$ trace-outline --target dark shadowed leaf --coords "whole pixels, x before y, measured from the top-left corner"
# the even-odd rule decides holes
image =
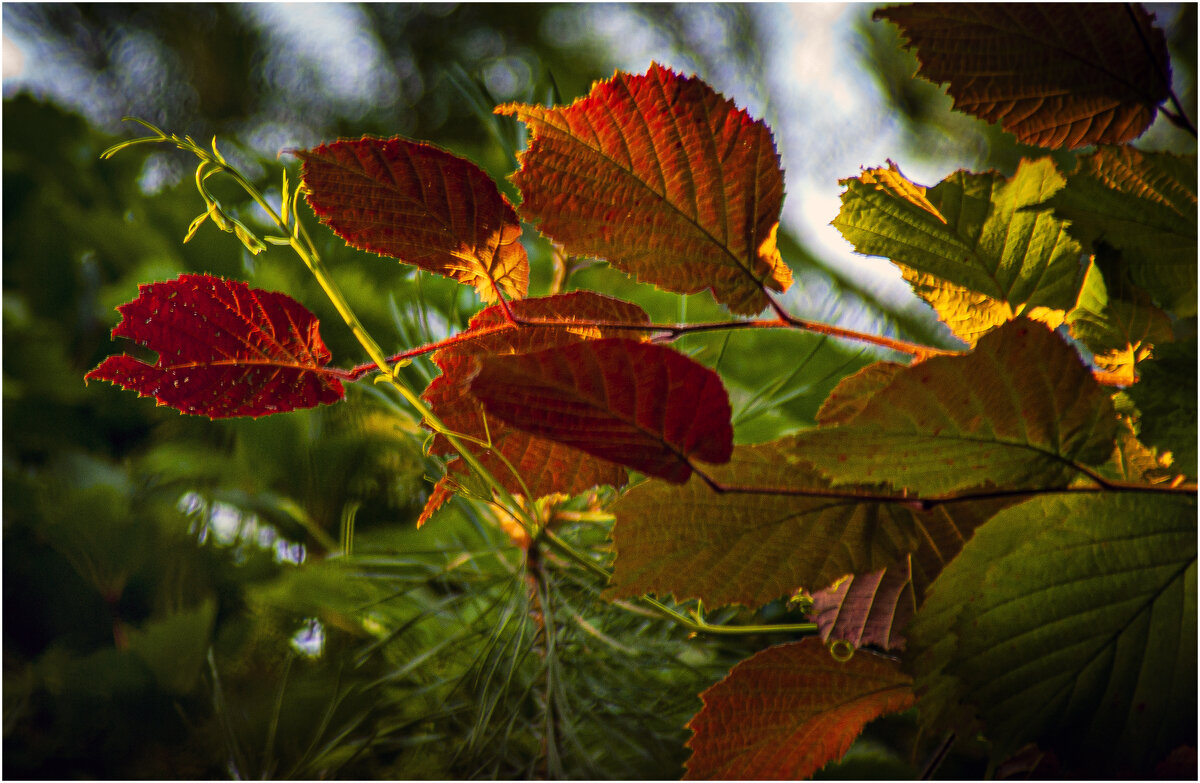
[[[695,733],[687,745],[693,750],[684,779],[806,779],[830,762],[842,757],[867,723],[880,716],[909,709],[914,701],[910,679],[900,671],[897,662],[865,651],[856,652],[847,662],[837,661],[816,637],[770,648],[736,665],[727,677],[700,695],[705,707],[687,724]]]
[[[86,380],[107,380],[184,413],[219,418],[245,416],[256,417],[340,401],[345,393],[338,377],[324,367],[332,357],[319,335],[317,318],[295,300],[283,294],[252,289],[244,283],[206,275],[182,275],[176,280],[139,286],[138,298],[117,308],[123,318],[111,334],[129,339],[159,354],[153,366],[129,355],[111,356],[86,375]]]
[[[1078,764],[1110,774],[1123,766],[1145,773],[1174,746],[1196,738],[1196,507],[1193,497],[1109,492],[1103,495],[1042,496],[1002,511],[984,525],[932,585],[927,600],[907,629],[910,663],[921,698],[923,717],[932,722],[961,720],[964,706],[982,718],[999,760],[1033,740]]]
[[[898,24],[921,63],[917,74],[935,83],[945,83],[957,109],[992,122],[999,122],[1021,142],[1051,148],[1075,148],[1091,144],[1124,144],[1140,136],[1154,120],[1158,105],[1168,97],[1170,65],[1164,33],[1153,25],[1154,17],[1135,4],[1061,3],[923,3],[877,10],[874,16]]]
[[[873,645],[886,649],[903,649],[904,639],[900,632],[916,610],[910,567],[905,564],[862,575],[848,575],[830,587],[813,593],[813,607],[810,615],[820,628],[822,641],[845,641],[857,648],[863,645]]]
[[[710,463],[728,462],[732,451],[731,408],[719,375],[671,348],[622,338],[606,338],[516,355],[486,357],[469,385],[471,395],[483,402],[486,412],[521,430],[674,483],[683,483],[692,474],[692,460]]]
[[[360,140],[343,140],[294,153],[304,160],[303,175],[309,202],[319,217],[350,245],[385,255],[475,287],[484,302],[496,302],[498,289],[513,299],[525,296],[528,287],[528,260],[520,240],[521,227],[515,211],[490,178],[476,164],[435,147],[398,138],[384,140],[364,137]]]
[[[791,272],[782,261],[775,242],[783,198],[783,175],[770,130],[696,77],[686,78],[654,63],[644,76],[618,72],[612,79],[596,83],[588,95],[563,108],[507,103],[495,111],[516,116],[531,127],[530,148],[520,156],[521,169],[512,177],[523,193],[522,215],[539,222],[539,228],[573,254],[599,257],[644,281],[684,294],[706,290],[736,313],[757,313],[769,304],[763,288],[782,291],[791,284]]]

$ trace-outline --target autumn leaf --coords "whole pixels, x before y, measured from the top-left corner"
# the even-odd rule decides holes
[[[865,170],[858,178],[843,180],[842,208],[833,223],[860,254],[886,257],[896,264],[918,295],[930,304],[956,335],[971,345],[982,335],[1021,314],[1057,327],[1075,302],[1079,288],[1081,247],[1069,236],[1065,222],[1044,211],[1029,209],[1046,201],[1065,183],[1049,158],[1022,162],[1012,180],[993,172],[978,175],[960,170],[929,190],[906,180],[896,167]]]
[[[1071,149],[1091,144],[1124,144],[1140,136],[1155,118],[1158,105],[1168,97],[1170,65],[1164,34],[1153,25],[1154,17],[1135,4],[1094,4],[923,3],[877,10],[873,18],[890,20],[902,30],[921,65],[917,74],[934,83],[946,83],[956,109],[1001,125],[1021,142],[1044,147]]]
[[[914,704],[911,682],[894,661],[865,651],[856,652],[847,662],[837,661],[818,639],[810,638],[794,643],[771,647],[736,665],[727,677],[700,695],[705,706],[687,725],[695,733],[687,744],[692,750],[684,779],[806,779],[830,762],[841,758],[868,722],[883,715],[906,710]]]
[[[1061,486],[1082,475],[1079,465],[1102,465],[1112,454],[1116,433],[1116,419],[1111,401],[1073,349],[1046,327],[1023,319],[1009,323],[984,336],[970,355],[935,357],[901,371],[845,424],[805,432],[797,436],[796,449],[836,484],[881,483],[929,498],[991,484],[1017,490]]]
[[[86,375],[86,380],[106,380],[184,413],[219,418],[246,416],[256,417],[340,401],[345,393],[337,374],[324,368],[332,356],[319,336],[317,318],[300,304],[284,294],[253,289],[246,284],[208,275],[190,274],[171,281],[140,285],[138,298],[117,308],[123,319],[112,331],[113,337],[125,337],[159,354],[153,366],[129,355],[111,356]]]
[[[320,218],[351,246],[385,255],[475,287],[484,302],[495,302],[500,291],[512,298],[524,297],[528,286],[528,260],[520,240],[521,226],[515,211],[487,174],[472,162],[435,147],[398,138],[384,140],[365,137],[360,140],[343,140],[294,153],[304,160],[303,176],[309,203]]]
[[[1045,202],[1059,218],[1069,221],[1067,230],[1073,237],[1097,254],[1108,247],[1118,252],[1133,282],[1145,289],[1163,306],[1185,316],[1196,314],[1197,240],[1197,156],[1180,156],[1165,152],[1145,152],[1126,146],[1103,148],[1080,158],[1075,171],[1067,177],[1065,186]]]
[[[510,492],[540,497],[559,491],[573,496],[596,485],[624,485],[627,475],[621,467],[568,446],[509,427],[495,417],[483,417],[481,402],[470,393],[469,383],[484,356],[528,353],[629,331],[594,327],[595,322],[634,324],[650,323],[647,315],[639,306],[592,292],[579,291],[542,298],[518,300],[509,304],[516,317],[558,322],[562,325],[518,326],[509,321],[500,305],[490,306],[474,316],[459,340],[434,353],[431,360],[443,371],[422,394],[434,413],[451,430],[493,445],[488,450],[468,442],[463,443]],[[448,441],[438,434],[431,446],[431,452],[442,454],[454,452]],[[460,477],[470,472],[459,457],[448,464],[448,472]],[[446,500],[448,488],[443,478],[429,503]],[[427,505],[424,520],[435,508]]]
[[[574,255],[602,257],[615,267],[671,291],[690,294],[707,289],[734,313],[757,313],[769,305],[765,289],[785,291],[793,279],[775,244],[783,197],[783,175],[770,130],[694,76],[686,78],[654,63],[644,76],[617,72],[612,79],[596,83],[589,94],[568,106],[548,108],[527,104],[506,104],[495,109],[498,114],[515,115],[529,126],[532,138],[513,180],[522,191],[521,214]]]
[[[915,612],[915,598],[909,564],[906,563],[866,574],[845,576],[832,586],[812,593],[813,604],[810,616],[820,629],[820,637],[824,642],[844,641],[856,648],[866,645],[874,645],[886,649],[903,649],[904,641],[901,631]]]
[[[909,626],[906,661],[914,675],[925,721],[934,724],[961,720],[963,704],[982,719],[999,761],[1030,740],[1085,764],[1085,768],[1111,771],[1113,762],[1146,768],[1180,743],[1194,740],[1196,729],[1196,507],[1194,497],[1109,492],[1101,495],[1045,495],[1008,508],[983,525],[930,588],[929,596]]]
[[[823,403],[816,416],[817,423],[823,426],[835,426],[849,421],[865,407],[871,396],[891,382],[897,372],[901,371],[906,365],[893,362],[875,362],[842,379],[829,395]]]
[[[686,481],[692,472],[692,460],[718,464],[729,460],[734,440],[728,396],[718,374],[682,354],[663,346],[621,338],[606,338],[521,354],[482,358],[479,371],[469,383],[470,393],[483,403],[486,412],[519,429],[676,484]]]

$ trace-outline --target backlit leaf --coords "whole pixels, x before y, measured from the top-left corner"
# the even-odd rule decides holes
[[[867,723],[880,716],[909,709],[914,701],[911,682],[895,661],[861,650],[844,662],[836,660],[818,639],[810,639],[769,648],[736,665],[727,677],[700,695],[705,707],[687,724],[695,734],[687,744],[692,750],[684,779],[806,779],[830,762],[842,757]]]
[[[184,413],[219,418],[245,416],[256,417],[340,401],[345,391],[335,374],[324,369],[332,356],[319,336],[317,317],[285,294],[253,289],[241,282],[194,274],[181,276],[175,280],[139,286],[139,298],[118,307],[123,319],[113,330],[112,337],[125,337],[159,354],[153,366],[129,355],[111,356],[86,375],[86,380],[106,380]]]
[[[649,593],[675,596],[677,600],[698,598],[711,605],[738,603],[754,608],[803,588],[815,590],[831,584],[845,574],[866,573],[905,562],[909,552],[929,550],[914,560],[914,575],[921,590],[982,520],[977,508],[986,504],[962,503],[921,512],[901,503],[761,493],[718,493],[695,475],[687,484],[675,486],[659,482],[644,482],[625,492],[611,507],[617,519],[612,534],[617,554],[609,596],[628,597]],[[735,486],[789,489],[826,489],[830,485],[805,464],[793,436],[773,443],[737,446],[729,463],[705,469],[718,481]]]
[[[1123,375],[1126,379],[1126,386],[1132,384],[1136,378],[1135,369],[1138,363],[1150,356],[1153,345],[1172,340],[1172,331],[1169,317],[1150,303],[1145,293],[1129,287],[1124,296],[1110,295],[1110,288],[1099,267],[1093,262],[1088,268],[1076,307],[1066,316],[1072,337],[1082,342],[1094,355],[1094,362],[1104,370]]]
[[[915,609],[915,599],[909,567],[905,564],[862,575],[848,575],[830,587],[813,593],[813,606],[810,616],[819,625],[822,641],[845,641],[857,648],[863,645],[875,645],[885,649],[903,649],[904,639],[900,632],[912,616]]]
[[[895,167],[866,170],[858,178],[843,180],[842,208],[833,223],[859,253],[889,258],[897,265],[918,295],[930,304],[955,334],[971,345],[984,333],[1020,314],[1056,327],[1075,302],[1080,285],[1082,248],[1067,234],[1065,222],[1042,211],[1024,209],[1044,202],[1062,187],[1064,181],[1049,159],[1022,162],[1012,180],[993,172],[978,175],[960,170],[929,190],[908,181]]]
[[[528,260],[520,240],[521,228],[516,212],[486,173],[472,162],[435,147],[398,138],[384,140],[364,137],[360,140],[343,140],[294,153],[304,160],[303,176],[309,203],[320,218],[351,246],[385,255],[475,287],[484,302],[496,302],[498,289],[511,298],[524,297],[528,287]]]
[[[1033,322],[1018,319],[984,336],[970,355],[935,357],[899,371],[888,385],[876,393],[858,415],[845,424],[799,434],[796,449],[837,484],[881,483],[927,497],[993,484],[1016,489],[1061,486],[1080,475],[1077,465],[1100,465],[1109,459],[1115,445],[1116,419],[1110,399],[1072,348],[1054,333]]]
[[[615,267],[668,290],[690,294],[710,288],[714,297],[736,313],[757,313],[769,305],[763,288],[782,292],[791,284],[791,272],[782,261],[775,242],[783,198],[783,175],[770,130],[696,77],[686,78],[654,63],[644,76],[617,72],[612,79],[596,83],[588,95],[563,108],[511,103],[496,108],[497,113],[516,116],[530,127],[531,145],[520,157],[521,167],[512,179],[522,191],[521,215],[539,222],[539,228],[573,254],[602,257]]]
[[[1079,159],[1076,170],[1067,178],[1066,185],[1048,200],[1056,215],[1069,221],[1068,232],[1095,252],[1106,246],[1119,252],[1134,282],[1149,291],[1159,303],[1184,315],[1196,314],[1197,224],[1197,156],[1180,156],[1165,152],[1143,152],[1129,146],[1103,148]]]
[[[576,343],[537,352],[482,358],[480,369],[468,385],[472,395],[483,403],[486,412],[519,429],[674,483],[685,482],[692,472],[691,460],[720,464],[729,460],[733,444],[730,404],[718,374],[669,347],[622,338],[610,338]]]
[[[929,597],[908,628],[909,656],[925,715],[959,718],[959,705],[969,705],[985,723],[985,735],[995,743],[995,758],[1002,759],[1030,740],[1107,774],[1144,770],[1178,744],[1194,740],[1196,732],[1196,505],[1192,497],[1108,492],[1102,495],[1042,496],[1003,511],[982,527],[932,586]]]
[[[1164,34],[1153,25],[1154,18],[1137,5],[1103,4],[924,3],[876,10],[875,19],[887,19],[900,27],[921,64],[917,74],[935,83],[946,83],[956,109],[992,122],[999,122],[1021,142],[1051,148],[1075,148],[1091,144],[1123,144],[1139,137],[1154,120],[1158,105],[1168,97],[1170,65]]]
[[[903,369],[905,365],[893,362],[876,362],[843,379],[828,396],[817,413],[816,422],[823,426],[833,426],[848,422],[864,408],[872,395],[890,383],[895,374]]]
[[[500,305],[488,307],[473,317],[463,339],[433,354],[432,359],[442,371],[422,394],[436,415],[449,429],[492,444],[491,450],[464,443],[510,492],[523,494],[527,491],[535,498],[559,491],[573,496],[599,484],[624,485],[627,475],[622,467],[591,456],[577,449],[509,427],[496,417],[483,417],[481,403],[469,391],[468,382],[478,368],[478,360],[483,356],[527,353],[610,335],[631,332],[569,325],[572,321],[592,322],[649,323],[648,315],[638,306],[591,292],[579,291],[544,298],[521,300],[509,304],[517,318],[563,320],[564,326],[517,326],[508,322]],[[448,441],[437,435],[430,450],[443,455],[453,451]],[[447,468],[458,475],[468,470],[457,457]],[[515,476],[505,460],[518,472]],[[435,493],[430,502],[443,496]]]

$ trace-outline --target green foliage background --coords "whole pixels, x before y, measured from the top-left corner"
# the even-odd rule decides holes
[[[179,241],[199,206],[179,153],[140,150],[100,163],[98,153],[118,138],[110,117],[83,117],[60,105],[6,92],[3,110],[4,775],[19,778],[401,777],[678,778],[697,694],[767,639],[699,639],[660,619],[606,605],[593,578],[563,563],[550,570],[549,613],[533,604],[518,552],[486,514],[461,501],[418,533],[412,525],[441,466],[422,455],[420,434],[408,413],[369,388],[351,388],[349,404],[253,421],[194,421],[82,376],[110,353],[116,305],[133,298],[138,283],[203,271],[290,293],[318,314],[338,365],[362,361],[353,342],[305,270],[277,251],[253,259],[223,234],[204,228],[185,246]],[[559,44],[572,9],[558,5],[363,6],[370,30],[402,79],[402,98],[387,106],[355,106],[318,91],[302,99],[264,76],[263,63],[273,43],[234,6],[4,5],[4,24],[75,53],[90,79],[112,78],[119,30],[155,41],[173,81],[152,69],[123,92],[130,105],[106,107],[110,115],[138,114],[201,140],[218,133],[229,158],[273,183],[276,161],[245,134],[252,118],[268,116],[298,145],[365,133],[423,138],[474,159],[502,182],[523,142],[514,123],[493,119],[480,76],[500,58],[517,56],[529,69],[521,100],[571,99],[614,70],[609,51]],[[836,380],[878,357],[807,334],[691,336],[679,346],[722,372],[731,387],[739,442],[759,442],[808,422]],[[323,255],[370,331],[396,349],[439,338],[463,326],[475,305],[471,292],[356,251],[317,229]],[[1011,171],[1022,150],[995,129],[953,114],[937,88],[910,80],[914,61],[900,52],[890,27],[867,23],[862,9],[861,57],[918,153]],[[687,5],[630,8],[667,41],[684,68],[742,67],[758,75],[756,17],[743,6],[719,6],[723,47],[695,38]],[[824,309],[867,308],[902,337],[935,340],[934,319],[893,310],[785,234],[780,245],[801,286],[831,293]],[[830,776],[913,775],[911,717],[899,716],[875,724]],[[577,274],[572,283],[638,302],[657,320],[704,320],[720,316],[710,300],[662,294],[598,266]],[[1187,6],[1173,29],[1193,32],[1172,43],[1177,68],[1194,64],[1194,6]],[[582,525],[563,533],[600,554],[606,549],[604,526]],[[549,247],[532,243],[535,289],[550,279]],[[977,772],[969,746],[942,769],[948,775]],[[421,388],[435,370],[423,359],[407,370]],[[314,628],[324,640],[318,655],[298,643]],[[743,52],[744,63],[714,62],[712,53]],[[782,620],[787,607],[772,604],[757,619]],[[1183,95],[1195,117],[1193,90]]]

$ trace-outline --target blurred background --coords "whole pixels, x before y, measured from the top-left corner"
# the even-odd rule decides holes
[[[201,207],[185,152],[144,145],[101,162],[100,151],[139,130],[120,118],[137,116],[204,143],[215,134],[225,155],[277,199],[280,167],[298,168],[281,150],[366,134],[428,140],[478,162],[505,188],[525,139],[521,124],[490,112],[499,101],[568,103],[617,69],[642,73],[652,60],[700,77],[771,126],[783,159],[787,192],[780,246],[798,281],[782,301],[794,314],[946,346],[953,341],[884,260],[856,257],[832,227],[842,179],[893,159],[911,179],[931,185],[958,168],[1014,170],[1021,155],[1041,155],[986,124],[956,113],[938,87],[910,78],[917,66],[891,26],[869,21],[873,6],[822,4],[3,4],[4,775],[23,778],[332,777],[679,777],[697,694],[752,650],[781,639],[699,640],[664,621],[606,605],[588,574],[556,566],[553,618],[531,603],[518,551],[484,510],[460,501],[418,533],[412,523],[442,465],[422,453],[423,435],[402,404],[371,388],[351,388],[349,404],[252,421],[193,421],[82,375],[120,348],[109,339],[117,305],[136,297],[138,284],[202,271],[288,292],[318,314],[337,365],[349,367],[366,359],[300,264],[279,247],[255,258],[208,224],[185,246],[180,239]],[[720,370],[732,392],[738,441],[762,441],[807,424],[836,380],[884,354],[808,334],[691,336],[678,347]],[[340,245],[307,214],[324,256],[364,322],[385,349],[400,350],[459,331],[478,304],[469,290]],[[829,777],[913,776],[912,721],[900,715],[875,724]],[[568,281],[640,302],[660,322],[723,318],[707,296],[669,296],[600,266],[589,266]],[[1170,42],[1175,90],[1194,118],[1196,5],[1150,4]],[[1195,151],[1194,141],[1160,119],[1138,145]],[[529,230],[534,293],[544,292],[551,276],[550,248]],[[603,553],[607,528],[599,521],[563,531],[581,546]],[[942,773],[977,774],[968,746]],[[423,359],[406,371],[417,389],[437,372]],[[244,197],[221,191],[249,223],[262,228]],[[786,605],[759,610],[757,620],[785,619]]]

